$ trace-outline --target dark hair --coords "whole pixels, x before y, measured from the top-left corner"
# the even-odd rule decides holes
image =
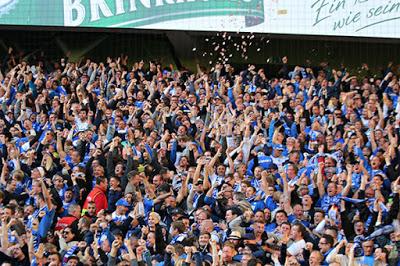
[[[276,217],[278,213],[282,213],[285,214],[286,217],[288,217],[287,213],[285,212],[287,211],[282,210],[278,210],[277,212],[276,210],[275,217]]]
[[[129,180],[137,175],[138,175],[138,171],[134,170],[133,170],[129,172],[127,176],[128,177],[128,181]]]
[[[327,234],[325,234],[321,237],[324,238],[325,238],[327,242],[327,244],[331,245],[329,246],[332,247],[333,247],[334,243],[334,240],[332,236]]]
[[[60,254],[57,252],[50,252],[47,257],[48,257],[52,255],[56,255],[58,258],[61,263],[61,261],[62,259]]]
[[[237,206],[233,206],[231,207],[226,211],[230,210],[232,213],[232,215],[236,215],[239,216],[243,213],[241,209]]]
[[[101,177],[97,177],[96,180],[96,185],[98,185],[105,181],[107,179],[105,177],[99,176]]]
[[[282,221],[281,226],[284,225],[289,225],[291,227],[292,226],[291,223],[287,222],[283,222]]]
[[[252,266],[263,265],[262,261],[256,258],[252,258],[247,262],[247,266]]]
[[[294,226],[298,226],[299,231],[304,239],[305,235],[306,237],[306,230],[304,226],[301,222],[296,222],[292,225]]]
[[[325,231],[326,233],[326,230],[331,230],[335,232],[335,236],[337,237],[338,233],[338,228],[334,226],[326,226]]]
[[[186,231],[184,230],[186,229],[184,223],[182,221],[178,220],[179,221],[174,221],[171,225],[174,229],[178,230],[178,231],[180,234]]]
[[[234,192],[234,195],[238,201],[246,200],[245,199],[245,195],[241,192]]]
[[[211,234],[207,232],[203,232],[205,231],[201,232],[200,232],[199,236],[204,235],[208,235],[211,240]]]
[[[325,211],[324,210],[319,208],[315,208],[315,210],[314,214],[317,213],[321,213],[324,217],[325,215]]]
[[[16,211],[16,207],[18,207],[13,204],[9,204],[4,207],[11,210],[11,214],[14,215]]]

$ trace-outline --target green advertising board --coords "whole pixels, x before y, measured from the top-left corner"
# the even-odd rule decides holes
[[[0,25],[43,26],[114,28],[129,28],[198,31],[250,32],[307,35],[323,35],[386,38],[400,38],[400,0],[270,0],[0,0]]]
[[[212,19],[217,16],[232,17],[245,17],[244,26],[253,26],[262,23],[264,19],[263,0],[257,0],[141,0],[0,0],[0,24],[13,25],[63,26],[70,27],[93,27],[116,28],[129,28],[144,27],[151,24],[182,19],[190,19],[197,18]],[[198,30],[201,29],[201,24]]]

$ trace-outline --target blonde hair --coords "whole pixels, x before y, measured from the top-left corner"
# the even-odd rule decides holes
[[[158,213],[154,212],[150,212],[152,213],[149,213],[149,218],[151,216],[156,219],[158,223],[161,221],[161,217]]]

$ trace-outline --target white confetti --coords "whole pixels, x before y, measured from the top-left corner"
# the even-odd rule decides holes
[[[198,48],[193,48],[192,51],[196,51],[197,49]]]
[[[210,40],[207,38],[204,40],[207,42]]]
[[[257,51],[258,52],[262,49],[260,48],[258,48]]]
[[[210,66],[212,63],[212,61],[209,61]]]
[[[214,49],[214,51],[217,51],[219,48],[219,46],[216,46]]]

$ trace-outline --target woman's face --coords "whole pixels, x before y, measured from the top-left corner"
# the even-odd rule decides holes
[[[159,220],[155,217],[155,213],[154,215],[153,213],[149,215],[149,217],[148,222],[149,226],[154,226],[158,224],[159,222]]]

